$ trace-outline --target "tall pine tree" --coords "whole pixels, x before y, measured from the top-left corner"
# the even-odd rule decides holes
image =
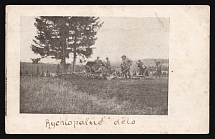
[[[104,24],[99,22],[99,17],[85,17],[63,16],[41,16],[36,18],[35,19],[35,25],[37,29],[37,35],[33,41],[35,43],[31,45],[31,48],[34,53],[39,54],[43,57],[45,57],[49,56],[55,59],[59,59],[61,60],[61,64],[65,69],[66,62],[66,58],[69,58],[70,54],[72,54],[73,60],[73,70],[74,72],[74,67],[76,63],[76,59],[78,55],[88,58],[92,55],[93,51],[92,50],[92,45],[94,45],[97,38],[96,36],[99,28]]]

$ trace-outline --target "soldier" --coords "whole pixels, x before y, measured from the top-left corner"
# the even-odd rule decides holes
[[[107,68],[109,75],[111,72],[111,65],[108,57],[105,59],[107,60],[106,64],[106,68]]]
[[[157,74],[156,78],[159,77],[159,79],[162,74],[161,70],[162,64],[159,60],[157,63],[156,61],[156,76]]]
[[[128,75],[131,80],[130,67],[131,66],[133,61],[128,58],[124,55],[120,58],[122,58],[122,62],[121,67],[123,75],[123,77],[124,75],[127,80],[127,73]]]
[[[94,61],[97,63],[99,62],[99,57],[96,57],[98,58]]]
[[[103,66],[105,65],[103,64],[102,60],[98,59],[100,58],[98,56],[97,59],[95,61],[95,65],[93,67],[94,72],[96,69],[97,71],[99,67],[100,69],[100,66],[104,65]]]
[[[104,78],[106,77],[108,72],[106,68],[100,63],[98,69],[94,72],[97,74],[99,79]]]
[[[139,66],[139,75],[144,75],[144,69],[145,67],[142,61],[140,60],[138,60],[137,65],[138,68]]]

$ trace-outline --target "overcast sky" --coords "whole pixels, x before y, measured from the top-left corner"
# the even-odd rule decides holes
[[[112,61],[117,61],[121,60],[121,56],[125,55],[131,59],[135,60],[147,58],[156,58],[154,59],[163,58],[168,59],[169,55],[168,56],[169,50],[169,18],[159,17],[159,19],[155,17],[147,17],[143,18],[137,17],[125,17],[127,18],[121,17],[100,17],[100,21],[105,23],[103,25],[99,30],[97,35],[98,39],[95,44],[96,49],[94,49],[93,54],[89,60],[94,60],[98,56],[105,61],[106,56]],[[35,20],[34,17],[21,17],[20,24],[21,22],[21,62],[31,62],[30,58],[35,58],[41,56],[35,54],[31,51],[30,46],[33,42],[34,37],[36,34],[36,29],[34,25]],[[47,63],[56,63],[56,60],[44,59],[43,58],[42,62]],[[68,63],[72,60],[67,60]]]

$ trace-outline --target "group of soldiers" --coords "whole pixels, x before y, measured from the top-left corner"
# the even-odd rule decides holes
[[[132,76],[130,70],[131,66],[133,62],[133,61],[124,55],[122,56],[121,57],[122,61],[121,66],[120,64],[122,76],[126,78],[126,79],[130,78],[131,80]],[[97,57],[97,59],[94,61],[96,62],[98,66],[95,71],[95,72],[100,73],[112,74],[111,65],[110,61],[108,57],[106,57],[106,62],[101,62],[103,61],[99,59],[99,57]],[[138,60],[137,64],[136,62],[138,69],[139,67],[139,76],[145,76],[145,74],[147,70],[146,70],[147,68],[144,63],[140,60]],[[157,75],[160,79],[161,73],[162,75],[161,70],[161,66],[162,66],[161,62],[156,62],[156,69]]]
[[[103,61],[98,58],[100,57],[97,57],[96,61],[95,59],[96,65],[95,69],[96,68],[95,72],[104,72],[108,74],[111,74],[111,65],[108,57],[106,57],[106,62],[104,63],[105,62],[101,62]]]
[[[128,58],[124,55],[120,58],[122,58],[121,69],[122,72],[126,79],[127,79],[127,75],[130,79],[131,77],[131,75],[130,68],[133,62],[133,61]],[[138,60],[137,64],[136,62],[138,69],[139,67],[139,76],[145,76],[146,70],[147,68],[141,60]]]

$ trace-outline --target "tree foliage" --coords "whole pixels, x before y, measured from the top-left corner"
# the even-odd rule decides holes
[[[75,61],[77,57],[77,55],[88,58],[92,55],[93,51],[92,49],[92,45],[94,45],[97,38],[96,36],[99,28],[104,24],[99,22],[99,17],[87,17],[65,16],[41,16],[36,18],[35,17],[35,22],[34,24],[37,29],[37,35],[33,41],[35,43],[31,45],[31,48],[34,53],[39,54],[43,57],[45,57],[49,56],[55,59],[59,59],[61,60],[61,64],[65,64],[65,58],[69,58],[72,53],[73,57],[73,64],[75,64]]]

